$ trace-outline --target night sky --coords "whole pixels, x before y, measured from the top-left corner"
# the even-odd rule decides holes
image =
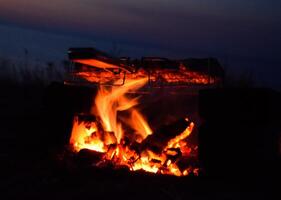
[[[111,50],[114,43],[119,48],[122,56],[140,57],[144,55],[155,55],[178,58],[191,57],[203,57],[210,56],[219,58],[222,64],[226,65],[230,71],[242,73],[249,71],[254,72],[260,83],[276,87],[281,85],[280,77],[281,71],[281,1],[273,0],[175,0],[144,0],[140,1],[132,0],[52,0],[45,1],[31,0],[0,0],[0,35],[1,39],[0,46],[0,54],[13,54],[13,49],[27,48],[34,52],[34,57],[39,60],[44,59],[57,59],[71,46],[92,46],[107,51]]]

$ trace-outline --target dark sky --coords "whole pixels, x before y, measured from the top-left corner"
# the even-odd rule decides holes
[[[23,29],[13,30],[13,35],[4,30],[1,37],[5,32],[10,38],[9,45],[6,40],[6,46],[15,46],[18,45],[11,36],[18,37],[23,32],[22,36],[32,41],[33,35],[39,35],[34,32],[27,33],[24,29],[31,29],[52,34],[68,37],[68,39],[56,39],[64,42],[63,46],[60,42],[49,41],[43,34],[44,39],[37,39],[37,46],[54,43],[52,47],[55,53],[56,45],[60,48],[68,44],[87,45],[87,40],[96,41],[88,44],[97,44],[96,47],[108,50],[110,45],[101,45],[106,43],[110,44],[115,43],[127,54],[131,56],[140,56],[150,54],[177,57],[186,57],[195,56],[199,57],[210,56],[218,57],[223,62],[228,64],[232,70],[241,72],[245,69],[255,71],[265,81],[281,85],[278,81],[281,74],[280,65],[281,53],[280,49],[281,43],[281,1],[275,0],[147,0],[52,0],[45,1],[41,0],[0,0],[0,25],[19,27]],[[69,37],[73,37],[77,41],[79,37],[83,42],[72,43]]]

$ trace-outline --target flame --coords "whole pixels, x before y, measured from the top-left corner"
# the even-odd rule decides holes
[[[71,146],[73,147],[74,151],[78,152],[82,149],[87,149],[103,153],[103,157],[101,161],[110,161],[116,166],[126,166],[132,171],[142,170],[153,173],[174,175],[177,176],[186,176],[192,172],[192,168],[181,169],[178,165],[181,155],[189,156],[191,149],[185,140],[191,133],[195,124],[191,122],[184,131],[168,141],[162,148],[162,150],[156,152],[148,148],[141,148],[142,143],[148,136],[153,134],[153,131],[144,117],[135,107],[138,103],[138,98],[132,98],[127,95],[129,92],[138,90],[146,84],[148,80],[147,78],[138,78],[127,80],[123,86],[115,87],[100,86],[92,106],[91,114],[97,118],[93,121],[79,120],[79,115],[74,118],[72,131],[70,141]],[[128,113],[128,118],[122,120],[119,114],[120,111]],[[134,149],[133,145],[139,147]]]
[[[95,123],[92,122],[90,123],[83,122],[79,123],[78,118],[79,117],[75,117],[74,120],[71,136],[70,141],[70,143],[74,148],[77,151],[84,148],[84,149],[88,149],[100,152],[105,152],[105,147],[103,142],[99,137],[95,137],[95,133],[97,132],[97,128]]]
[[[192,121],[190,125],[191,126],[189,126],[180,134],[174,138],[169,141],[167,146],[166,149],[171,148],[177,148],[181,147],[181,145],[180,141],[181,141],[188,137],[191,133],[194,127],[194,123]],[[188,119],[185,120],[188,121]]]
[[[145,120],[143,116],[136,110],[134,109],[132,112],[131,119],[130,124],[131,122],[132,128],[133,128],[139,133],[141,137],[141,141],[138,142],[140,142],[147,137],[147,136],[152,134],[152,131],[148,124]]]
[[[128,81],[124,87],[111,87],[109,90],[105,87],[101,87],[96,97],[95,102],[95,106],[92,110],[92,113],[96,115],[100,117],[101,119],[104,130],[109,131],[115,133],[116,138],[119,143],[123,135],[120,122],[117,121],[117,112],[127,110],[136,105],[137,103],[136,99],[131,100],[127,99],[124,95],[129,91],[136,90],[143,86],[147,82],[147,78],[132,80]],[[97,112],[96,114],[95,113],[95,107]],[[138,118],[139,121],[143,119]]]

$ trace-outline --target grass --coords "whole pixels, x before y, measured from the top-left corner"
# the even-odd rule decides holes
[[[57,64],[51,61],[50,62],[42,63],[38,64],[38,63],[33,64],[24,62],[18,62],[5,58],[0,58],[0,81],[2,85],[29,85],[46,86],[52,82],[57,81],[63,82],[65,72],[68,70],[68,61],[62,61],[61,63]]]

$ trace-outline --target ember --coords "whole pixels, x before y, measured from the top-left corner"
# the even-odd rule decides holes
[[[192,146],[188,144],[186,140],[190,135],[194,127],[194,123],[187,118],[178,121],[159,130],[153,130],[149,125],[145,118],[136,107],[139,98],[129,96],[128,93],[136,91],[147,84],[148,78],[139,78],[127,79],[122,86],[100,86],[92,106],[90,113],[91,119],[84,118],[80,115],[75,116],[70,141],[72,147],[75,152],[86,149],[99,152],[101,156],[99,161],[92,164],[98,167],[104,166],[106,163],[110,163],[117,168],[126,167],[133,171],[142,170],[153,173],[180,176],[185,176],[190,174],[197,175],[199,169],[187,162],[196,154],[197,146]],[[117,85],[123,80],[118,80],[113,83]]]
[[[172,60],[164,58],[152,57],[143,57],[140,59],[131,60],[128,58],[123,59],[121,58],[114,58],[98,50],[91,48],[70,48],[68,53],[73,66],[68,78],[65,81],[66,84],[84,84],[88,85],[95,84],[104,84],[111,85],[114,83],[122,86],[126,80],[139,79],[144,78],[148,79],[148,86],[153,88],[167,86],[179,86],[202,85],[216,85],[221,83],[223,79],[223,70],[215,59],[208,58],[208,59],[197,59]]]
[[[128,79],[142,78],[146,77],[149,78],[149,83],[153,86],[158,86],[161,82],[161,86],[166,85],[197,84],[201,84],[203,85],[216,83],[214,79],[209,79],[208,75],[196,72],[192,72],[185,67],[180,68],[180,70],[168,69],[154,70],[149,72],[141,69],[134,73],[118,74],[118,76],[114,75],[114,73],[110,71],[102,71],[99,69],[88,69],[88,71],[82,71],[74,72],[72,76],[83,79],[89,82],[96,83],[108,83],[114,78],[112,77],[119,78],[125,77]]]

